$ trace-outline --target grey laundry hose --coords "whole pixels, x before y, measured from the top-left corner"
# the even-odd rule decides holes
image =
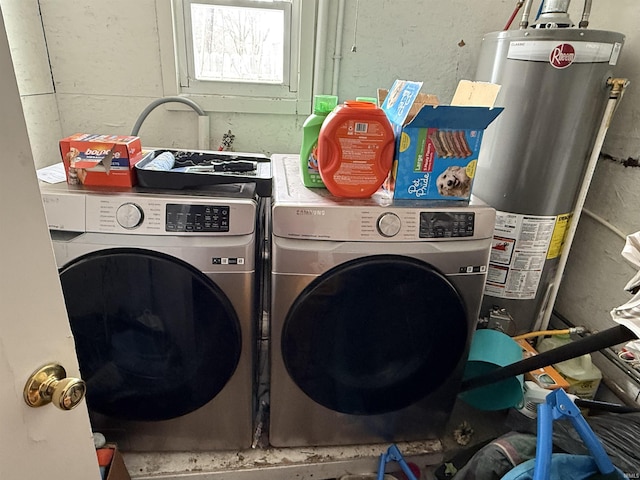
[[[209,149],[209,118],[205,111],[197,104],[188,98],[177,96],[170,96],[157,99],[150,103],[141,113],[135,123],[131,133],[132,136],[138,136],[139,131],[144,121],[153,110],[160,105],[167,103],[182,103],[192,108],[200,117],[199,124],[199,134],[198,136],[199,148]]]

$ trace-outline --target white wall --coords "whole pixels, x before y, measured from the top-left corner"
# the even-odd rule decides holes
[[[163,96],[158,27],[156,23],[156,0],[89,2],[85,0],[39,0],[63,136],[79,131],[129,134],[140,112],[152,101]],[[438,94],[444,100],[449,99],[459,78],[472,78],[475,68],[474,60],[484,31],[501,29],[513,8],[510,1],[498,1],[470,15],[466,1],[440,2],[389,1],[374,0],[360,3],[358,18],[357,53],[352,53],[356,1],[346,1],[339,95],[341,101],[358,96],[374,96],[378,87],[388,88],[396,77],[425,80],[425,89]],[[254,115],[211,112],[212,148],[217,147],[224,132],[231,129],[235,136],[235,149],[239,151],[280,152],[295,152],[299,150],[301,125],[307,115]],[[152,112],[142,126],[140,134],[144,145],[193,148],[197,145],[197,121],[194,113],[159,107]],[[42,33],[37,16],[26,11],[26,4],[35,4],[37,0],[0,0],[33,21],[25,28],[14,29],[10,34],[17,58],[26,54],[20,47],[24,32]],[[325,80],[325,92],[329,92],[332,84],[335,31],[328,34]],[[38,163],[52,163],[57,160],[51,150],[57,148],[51,138],[41,141],[35,135],[32,141],[49,155],[38,156]],[[338,0],[330,0],[330,25],[335,26]],[[466,46],[457,46],[462,39]]]
[[[62,132],[54,87],[50,71],[46,45],[37,0],[6,1],[0,0],[4,17],[15,70],[36,166],[42,167],[56,162],[56,142],[61,138]]]
[[[81,0],[40,0],[44,36],[35,0],[0,0],[5,14],[36,161],[39,166],[58,161],[57,138],[78,131],[128,134],[142,109],[163,94],[155,0],[112,0],[108,2]],[[396,77],[424,81],[424,92],[437,94],[443,102],[448,102],[459,79],[473,78],[483,33],[502,29],[515,5],[515,0],[476,2],[465,0],[369,0],[361,3],[357,18],[356,52],[350,52],[354,41],[357,1],[347,0],[346,5],[338,92],[341,101],[361,95],[372,96],[378,87],[389,87]],[[636,0],[593,1],[590,29],[619,31],[627,36],[616,74],[632,80],[612,124],[603,150],[615,159],[600,159],[586,207],[627,234],[640,230],[640,216],[637,211],[640,200],[640,168],[624,167],[617,159],[638,158],[640,145],[640,59],[636,53],[640,48],[640,3]],[[602,329],[611,324],[608,312],[630,298],[621,288],[635,271],[619,257],[624,241],[611,230],[583,215],[577,231],[556,308],[574,323]],[[223,133],[230,129],[236,135],[235,150],[274,153],[298,152],[304,115],[254,115],[211,113],[212,148],[217,147]],[[140,132],[144,145],[193,148],[197,145],[197,121],[194,113],[157,108],[146,120]],[[329,93],[332,82],[335,32],[329,32],[323,79],[325,93]],[[583,2],[574,0],[570,11],[575,22],[579,19]],[[338,0],[330,0],[330,25],[335,25]],[[52,77],[49,73],[45,49],[45,37]]]

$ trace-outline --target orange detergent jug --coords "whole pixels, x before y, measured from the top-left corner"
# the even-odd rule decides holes
[[[387,177],[392,165],[395,141],[392,127],[383,110],[372,103],[359,101],[347,101],[338,106],[328,115],[321,128],[318,140],[318,170],[325,186],[334,196],[353,198],[367,198],[377,191]]]

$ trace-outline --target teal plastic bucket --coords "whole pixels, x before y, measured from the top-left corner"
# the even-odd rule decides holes
[[[515,340],[503,333],[493,329],[480,329],[475,332],[471,345],[469,354],[464,373],[464,380],[486,374],[491,371],[522,360],[523,356],[522,349]],[[470,405],[480,410],[491,411],[521,406],[523,399],[523,376],[519,375],[487,385],[460,393],[459,398]]]

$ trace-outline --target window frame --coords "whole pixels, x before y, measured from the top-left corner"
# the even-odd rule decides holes
[[[182,0],[184,20],[183,24],[185,41],[189,37],[187,31],[191,21],[191,12],[190,5],[197,4],[228,6],[235,6],[247,8],[258,8],[266,10],[282,11],[284,20],[283,26],[284,34],[282,56],[283,54],[283,76],[282,83],[251,81],[197,80],[194,63],[195,58],[193,42],[186,41],[187,78],[181,79],[181,86],[194,92],[236,94],[241,91],[243,95],[252,96],[262,96],[267,89],[272,96],[289,96],[291,92],[297,92],[298,77],[290,72],[297,71],[298,59],[291,47],[292,7],[291,1],[286,2],[276,0],[272,2],[263,2],[252,0]]]
[[[290,61],[284,60],[290,64],[288,77],[284,82],[288,86],[247,82],[203,82],[211,85],[207,90],[201,90],[203,81],[196,82],[199,88],[194,88],[194,81],[189,84],[188,51],[185,24],[185,8],[192,3],[214,3],[250,6],[251,2],[226,0],[218,2],[211,0],[156,0],[156,8],[160,47],[160,54],[163,83],[163,92],[165,96],[185,96],[195,101],[206,111],[245,113],[306,114],[311,112],[317,0],[292,0],[291,6]],[[186,107],[176,104],[168,104],[170,109],[181,110]]]

